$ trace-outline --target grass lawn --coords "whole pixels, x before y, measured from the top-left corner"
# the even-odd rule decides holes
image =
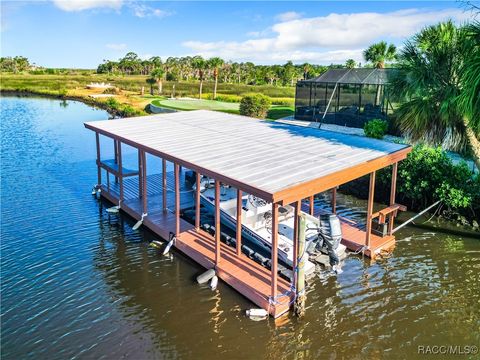
[[[158,99],[152,101],[152,104],[157,106],[187,111],[192,110],[197,110],[201,109],[206,110],[222,111],[232,113],[239,113],[239,103],[233,103],[217,101],[213,100],[187,99]]]
[[[215,100],[183,99],[156,99],[151,102],[156,106],[186,111],[203,109],[206,110],[220,111],[230,113],[239,114],[239,103],[224,102]],[[289,116],[294,114],[294,107],[288,106],[279,106],[273,105],[268,112],[267,118],[275,120],[281,118]]]
[[[294,113],[294,107],[292,106],[272,106],[268,112],[267,114],[267,118],[275,120],[278,119],[293,115]]]

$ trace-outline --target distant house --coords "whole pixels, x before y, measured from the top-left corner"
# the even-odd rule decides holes
[[[389,96],[388,88],[389,78],[399,70],[392,69],[358,68],[359,69],[331,69],[316,78],[300,81],[296,84],[295,111],[295,119],[327,123],[352,127],[362,127],[368,120],[376,118],[388,120],[388,116],[394,111]]]

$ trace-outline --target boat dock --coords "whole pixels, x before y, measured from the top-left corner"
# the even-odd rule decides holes
[[[101,189],[101,195],[136,220],[143,219],[143,225],[166,240],[174,239],[174,247],[207,269],[214,269],[219,278],[273,316],[277,317],[287,312],[295,296],[295,286],[278,275],[278,221],[279,207],[292,204],[298,219],[301,208],[315,215],[312,196],[327,191],[332,191],[332,208],[335,208],[336,187],[365,175],[370,175],[370,188],[365,230],[342,218],[343,243],[351,250],[360,251],[373,258],[379,251],[391,248],[395,242],[392,232],[394,216],[403,207],[395,203],[395,192],[397,165],[411,150],[410,146],[304,127],[259,120],[241,116],[209,111],[199,110],[124,119],[100,121],[85,123],[85,127],[95,132],[97,148],[97,189]],[[243,193],[254,195],[272,204],[272,254],[269,268],[262,266],[242,252],[242,232],[237,230],[234,249],[220,240],[220,183],[236,188],[239,200]],[[200,174],[215,180],[215,234],[211,235],[200,228]],[[392,166],[392,187],[389,207],[373,214],[373,201],[376,170]],[[125,145],[138,150],[138,161],[133,170],[123,166],[122,149]],[[196,171],[196,191],[185,189],[183,178],[186,169]],[[380,223],[389,226],[385,236],[372,235],[372,220],[377,218]],[[114,159],[103,159],[101,146],[108,139],[114,148]],[[191,224],[180,217],[182,209],[195,208],[195,224]],[[161,159],[161,169],[151,169],[146,155]],[[298,234],[294,231],[294,269],[298,256]],[[241,226],[241,199],[237,204],[237,229]],[[175,170],[167,172],[167,161]]]

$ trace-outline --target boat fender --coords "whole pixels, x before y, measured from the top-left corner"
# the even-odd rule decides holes
[[[199,275],[196,279],[198,284],[204,284],[206,283],[213,278],[216,274],[214,269],[210,269],[205,272]]]
[[[167,255],[168,254],[176,239],[176,238],[173,233],[170,233],[170,240],[166,246],[163,252],[163,255]]]
[[[254,251],[250,248],[245,245],[242,245],[242,250],[247,256],[251,258],[254,254]]]
[[[267,318],[268,317],[268,313],[266,310],[262,309],[249,309],[247,310],[246,311],[246,315],[250,318],[254,320],[262,320]]]
[[[210,287],[212,291],[216,290],[218,283],[218,278],[215,274],[211,279],[210,283]]]
[[[220,238],[222,242],[226,243],[228,235],[222,232],[221,231],[221,235]]]
[[[236,248],[236,239],[231,237],[228,237],[227,239],[227,243],[228,245],[233,247]]]
[[[147,215],[148,214],[144,213],[141,215],[141,219],[138,221],[136,223],[132,228],[134,231],[138,230],[143,223],[144,219]]]
[[[263,265],[264,264],[268,261],[268,259],[262,255],[258,253],[255,253],[254,256],[254,260],[255,260],[261,264]]]
[[[96,194],[98,190],[97,191],[97,187],[95,184],[92,189],[91,195],[92,193],[92,195],[96,195]]]

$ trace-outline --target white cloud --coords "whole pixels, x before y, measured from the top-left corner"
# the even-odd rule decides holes
[[[384,39],[399,44],[425,26],[449,18],[459,22],[468,18],[469,14],[457,9],[433,10],[413,9],[384,13],[377,13],[373,12],[365,13],[339,14],[333,13],[323,17],[303,18],[278,22],[271,27],[271,36],[258,36],[251,34],[252,39],[244,41],[221,41],[215,42],[187,41],[182,44],[192,51],[206,57],[219,56],[228,59],[241,61],[249,59],[264,63],[280,62],[290,60],[298,62],[308,61],[322,63],[343,62],[350,57],[357,61],[362,61],[361,49],[365,48],[373,42]]]
[[[282,13],[277,15],[276,18],[278,20],[282,22],[284,22],[294,20],[301,18],[301,14],[297,12],[293,11],[289,11],[289,12]]]
[[[173,15],[173,13],[171,12],[155,8],[145,5],[146,4],[132,3],[131,7],[135,16],[142,18],[151,17],[156,17],[161,18]]]
[[[123,43],[110,43],[105,46],[109,49],[119,51],[125,50],[127,47],[127,45]]]
[[[123,4],[123,0],[53,0],[53,4],[62,10],[67,11],[80,11],[89,9],[100,8],[111,8],[117,10],[121,8]]]

